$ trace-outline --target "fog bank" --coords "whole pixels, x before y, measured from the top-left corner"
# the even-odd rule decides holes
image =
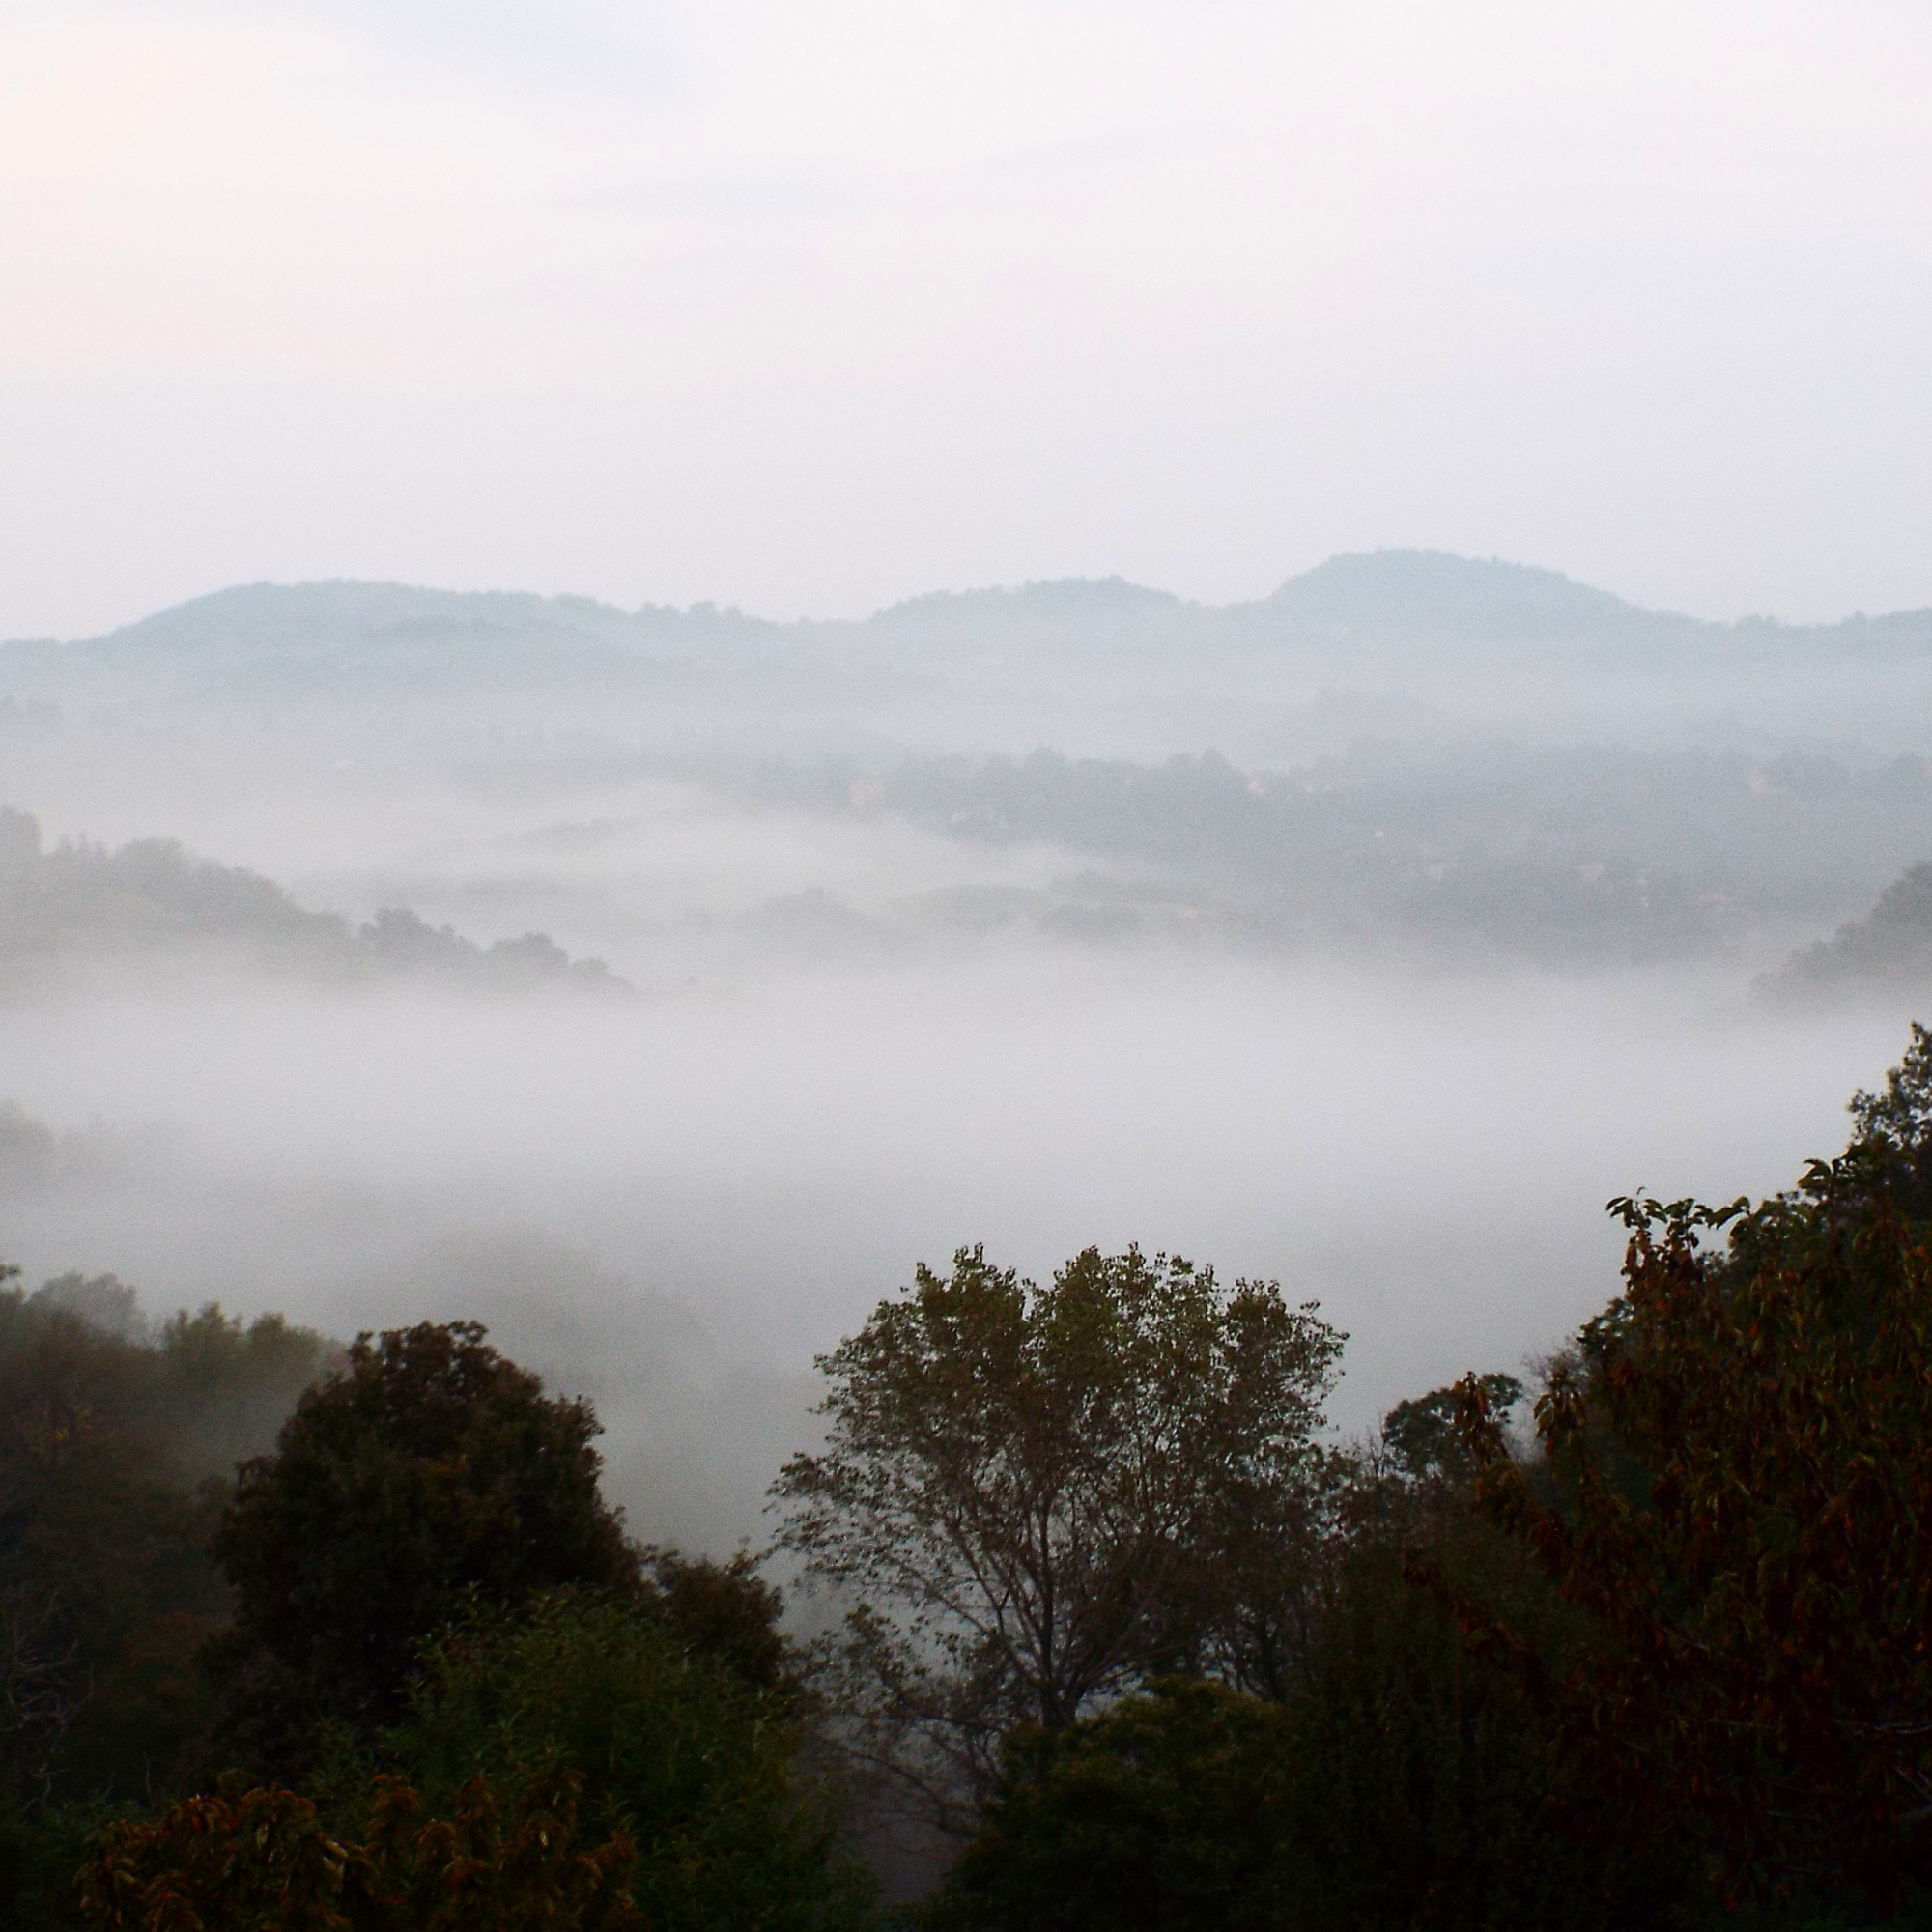
[[[120,1273],[156,1303],[280,1309],[334,1331],[469,1314],[492,1321],[505,1346],[600,1402],[618,1489],[641,1530],[717,1544],[757,1534],[761,1482],[807,1428],[808,1364],[912,1270],[969,1242],[1037,1274],[1084,1245],[1166,1247],[1237,1274],[1276,1276],[1351,1334],[1336,1420],[1358,1430],[1405,1394],[1548,1350],[1614,1293],[1619,1239],[1601,1210],[1612,1192],[1764,1193],[1844,1143],[1843,1101],[1898,1056],[1904,1029],[1886,1011],[1768,1017],[1723,978],[1673,969],[1579,979],[1449,980],[1063,952],[1026,952],[951,971],[793,974],[734,997],[666,998],[631,1006],[487,1007],[424,997],[79,1003],[0,1010],[7,1097],[71,1143],[50,1167],[1,1176],[0,1244],[36,1278],[69,1267]]]

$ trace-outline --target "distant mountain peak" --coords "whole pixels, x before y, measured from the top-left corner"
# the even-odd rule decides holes
[[[1553,628],[1597,633],[1691,625],[1696,620],[1650,611],[1555,571],[1493,558],[1478,559],[1435,549],[1383,549],[1370,552],[1341,554],[1283,583],[1260,608],[1281,615],[1416,633],[1479,630],[1494,635]]]
[[[487,628],[507,623],[561,626],[591,619],[617,626],[631,621],[623,611],[589,599],[506,591],[452,591],[390,582],[336,579],[285,583],[265,581],[231,586],[175,605],[91,641],[106,645],[151,642],[163,645],[188,638],[198,645],[234,641],[251,644],[307,639],[319,632],[374,634],[414,624],[464,619]]]

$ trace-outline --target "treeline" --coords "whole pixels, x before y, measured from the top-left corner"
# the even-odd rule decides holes
[[[1917,756],[1875,766],[1818,754],[1481,744],[1369,745],[1287,770],[1242,769],[1212,753],[1150,763],[1062,756],[914,758],[876,772],[835,762],[727,768],[692,760],[688,774],[749,798],[847,816],[900,815],[964,839],[1053,842],[1138,867],[1136,882],[1106,896],[1116,926],[1156,932],[1184,924],[1264,945],[1386,951],[1389,954],[1604,963],[1714,956],[1841,919],[1932,849],[1932,775]]]
[[[563,1926],[656,1923],[692,1926],[860,1924],[870,1889],[806,1762],[802,1653],[780,1632],[781,1596],[742,1558],[720,1564],[636,1546],[600,1495],[595,1416],[491,1350],[474,1324],[425,1325],[339,1348],[271,1317],[243,1325],[212,1307],[147,1331],[120,1283],[70,1277],[0,1299],[0,1921],[13,1926]]]
[[[631,989],[597,959],[574,959],[541,932],[482,946],[406,909],[385,909],[358,927],[337,915],[303,910],[277,885],[258,874],[195,859],[171,840],[135,840],[114,851],[79,841],[43,849],[39,823],[28,814],[0,806],[0,993],[71,984],[75,977],[131,977],[136,983],[165,983],[187,973],[243,972],[285,980],[342,985],[422,981],[442,987],[509,992],[552,986],[622,993]]]
[[[801,1642],[761,1566],[639,1548],[600,1495],[595,1416],[493,1350],[475,1324],[422,1325],[335,1347],[270,1318],[243,1326],[211,1309],[150,1328],[120,1283],[71,1277],[0,1299],[3,1910],[9,1924],[134,1927],[865,1927],[882,1918],[859,1840],[892,1818],[953,1848],[930,1894],[895,1916],[936,1932],[1169,1928],[1821,1927],[1932,1923],[1932,1035],[1920,1030],[1883,1092],[1855,1095],[1850,1145],[1766,1203],[1613,1202],[1630,1234],[1622,1291],[1525,1389],[1497,1371],[1402,1403],[1368,1442],[1340,1444],[1323,1420],[1346,1341],[1310,1305],[1173,1256],[1088,1251],[1037,1285],[970,1250],[916,1278],[822,1361],[824,1439],[776,1476],[777,1542],[823,1634]]]

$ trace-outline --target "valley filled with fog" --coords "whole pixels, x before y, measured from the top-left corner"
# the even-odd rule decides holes
[[[1362,1431],[1402,1396],[1550,1351],[1615,1289],[1612,1193],[1763,1194],[1844,1143],[1844,1100],[1898,1058],[1932,974],[1932,612],[1807,627],[1707,624],[1640,610],[1547,573],[1412,553],[1338,559],[1261,604],[1216,611],[1113,582],[929,599],[846,626],[349,584],[230,590],[100,639],[0,645],[0,1243],[32,1283],[71,1268],[134,1283],[146,1308],[279,1309],[330,1332],[474,1315],[513,1355],[597,1401],[616,1493],[642,1533],[718,1548],[761,1536],[763,1485],[810,1430],[811,1361],[925,1262],[971,1243],[1037,1274],[1088,1244],[1163,1248],[1283,1284],[1350,1332],[1337,1426]]]

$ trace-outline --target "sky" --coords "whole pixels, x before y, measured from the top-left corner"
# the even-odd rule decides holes
[[[1213,602],[1254,597],[1337,551],[1416,543],[1553,566],[1640,600],[1715,616],[1827,617],[1932,602],[1932,9],[1912,0],[1618,0],[1609,5],[1520,0],[0,0],[0,635],[85,635],[231,582],[343,576],[585,592],[625,604],[713,600],[778,616],[854,614],[926,589],[1114,572]]]

